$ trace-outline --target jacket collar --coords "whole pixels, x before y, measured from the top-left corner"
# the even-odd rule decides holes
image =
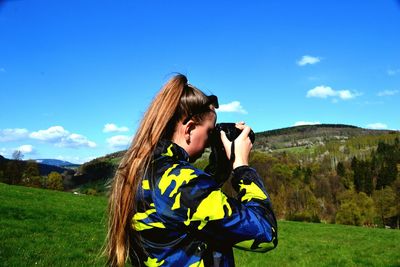
[[[157,158],[162,156],[166,156],[174,158],[178,160],[189,161],[189,156],[188,154],[183,148],[169,140],[163,139],[159,141],[153,154],[154,154],[154,158]]]

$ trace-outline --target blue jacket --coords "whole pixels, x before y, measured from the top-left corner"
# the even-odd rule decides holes
[[[270,199],[262,181],[255,170],[246,166],[238,167],[233,171],[232,186],[238,193],[237,198],[228,197],[221,190],[220,185],[208,174],[201,170],[197,169],[190,164],[188,155],[184,149],[169,141],[162,140],[158,145],[153,155],[154,159],[146,173],[136,195],[137,211],[133,216],[131,222],[131,233],[135,230],[139,237],[131,236],[131,245],[130,258],[133,265],[147,266],[234,266],[234,261],[232,247],[259,252],[265,252],[277,246],[277,223],[271,207]],[[139,242],[142,246],[143,250],[136,246]]]

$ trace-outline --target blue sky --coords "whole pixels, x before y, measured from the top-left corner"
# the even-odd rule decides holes
[[[23,151],[24,159],[45,158],[56,158],[78,163],[126,148],[142,116],[153,96],[175,71],[186,74],[191,83],[206,92],[218,95],[221,106],[217,121],[245,121],[257,132],[309,123],[334,123],[349,124],[365,128],[400,129],[399,109],[400,95],[400,2],[393,0],[345,1],[310,1],[106,1],[0,0],[0,154],[8,158],[17,149]]]

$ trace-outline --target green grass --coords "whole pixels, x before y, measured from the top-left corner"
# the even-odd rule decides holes
[[[106,198],[83,195],[74,195],[70,193],[0,184],[0,266],[102,266],[104,262],[98,257],[105,234],[105,216]]]
[[[106,181],[102,179],[100,180],[98,180],[86,183],[71,191],[74,191],[85,194],[92,195],[97,195],[106,196],[109,190],[109,181]]]
[[[351,226],[281,221],[278,224],[279,243],[276,249],[265,254],[255,254],[237,250],[235,252],[237,266],[400,266],[400,231],[396,230],[378,229]]]
[[[99,256],[105,233],[105,221],[106,198],[45,190],[0,184],[0,266],[104,266],[104,259]],[[279,243],[278,248],[265,254],[235,250],[236,266],[400,266],[400,231],[336,225],[279,221]]]
[[[273,150],[273,153],[280,153],[284,152],[296,154],[314,154],[315,152],[315,146],[310,147],[304,146],[295,146],[297,147],[281,148]]]

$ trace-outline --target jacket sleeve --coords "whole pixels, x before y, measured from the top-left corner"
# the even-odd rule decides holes
[[[277,223],[271,205],[270,198],[260,178],[255,170],[247,166],[237,167],[233,172],[232,185],[238,194],[236,198],[231,198],[225,195],[212,177],[201,171],[181,168],[166,175],[184,176],[184,182],[176,182],[167,195],[165,189],[162,195],[170,197],[164,200],[163,207],[160,215],[165,223],[180,222],[180,226],[186,231],[215,246],[228,247],[234,246],[241,249],[261,252],[265,252],[276,247],[278,242],[277,233]],[[159,186],[166,189],[161,180]],[[163,199],[161,194],[158,199]]]

